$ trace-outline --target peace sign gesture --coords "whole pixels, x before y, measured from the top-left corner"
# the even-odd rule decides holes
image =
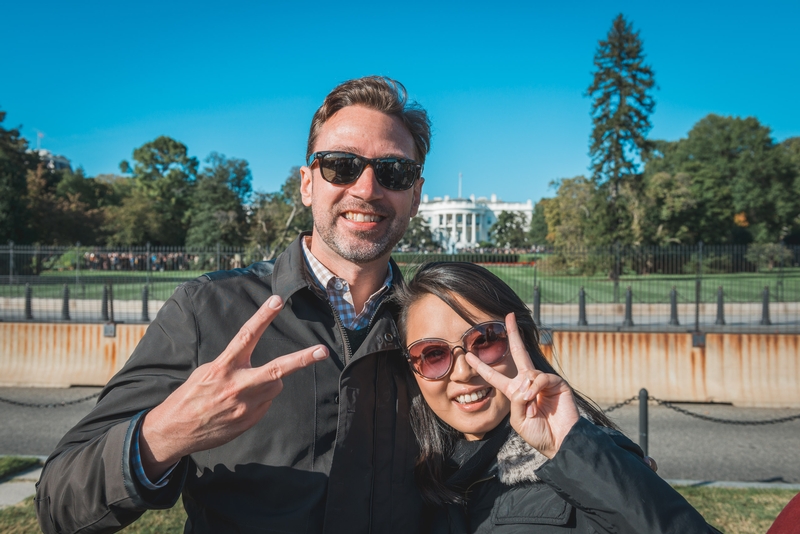
[[[579,414],[572,390],[563,378],[553,374],[548,374],[535,369],[520,335],[514,314],[510,312],[505,319],[511,354],[517,369],[517,377],[507,377],[482,361],[471,353],[467,353],[466,360],[483,378],[511,401],[510,422],[515,431],[530,445],[549,458],[555,456],[568,432],[579,419]]]

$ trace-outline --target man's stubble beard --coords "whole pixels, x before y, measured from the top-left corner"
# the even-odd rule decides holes
[[[365,264],[376,260],[389,253],[402,238],[408,226],[410,219],[410,213],[400,217],[392,211],[384,210],[387,219],[391,221],[387,229],[381,233],[373,231],[345,233],[339,232],[337,227],[339,210],[330,211],[321,210],[325,213],[319,213],[316,207],[312,205],[312,213],[314,221],[314,235],[322,239],[328,247],[342,258],[356,264]]]

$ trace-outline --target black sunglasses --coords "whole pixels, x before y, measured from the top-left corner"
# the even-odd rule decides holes
[[[459,341],[460,345],[451,346],[451,342],[436,338],[427,338],[416,341],[408,346],[406,350],[406,357],[410,364],[413,371],[426,380],[439,380],[448,374],[452,368],[454,359],[454,350],[459,347],[465,352],[471,352],[487,365],[495,365],[505,358],[509,351],[509,343],[505,323],[498,321],[490,321],[475,325],[464,333]]]
[[[390,190],[401,191],[411,188],[421,176],[423,165],[414,161],[395,157],[377,158],[372,159],[346,152],[329,151],[313,152],[307,159],[307,164],[310,168],[316,160],[319,163],[321,174],[324,179],[330,183],[340,185],[345,185],[355,182],[361,175],[368,165],[372,166],[377,182],[383,187]]]

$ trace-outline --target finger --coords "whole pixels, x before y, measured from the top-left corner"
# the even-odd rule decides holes
[[[503,392],[509,397],[513,392],[512,380],[483,362],[469,351],[466,355],[466,362],[472,367],[492,386]]]
[[[309,366],[328,357],[328,349],[323,345],[318,345],[276,358],[264,365],[255,369],[254,379],[263,382],[270,382],[280,380],[298,370]]]
[[[283,302],[280,296],[274,295],[267,300],[245,324],[241,327],[239,331],[216,361],[220,364],[232,364],[237,363],[244,366],[250,366],[250,357],[256,345],[266,329],[283,308]]]
[[[512,356],[519,374],[526,370],[531,370],[535,369],[533,365],[529,354],[522,338],[516,321],[515,314],[512,312],[506,316],[505,321],[509,339],[509,345]]]

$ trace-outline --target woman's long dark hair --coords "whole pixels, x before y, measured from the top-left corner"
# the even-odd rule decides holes
[[[528,307],[505,282],[483,267],[471,263],[449,262],[433,262],[421,266],[409,282],[398,285],[392,300],[399,305],[398,329],[405,345],[409,341],[405,339],[410,306],[426,295],[434,295],[446,303],[461,317],[471,325],[477,324],[477,320],[458,299],[468,303],[489,316],[502,319],[510,312],[514,312],[524,344],[536,369],[547,373],[558,374],[542,353],[539,341],[539,332]],[[420,447],[420,453],[415,470],[415,475],[424,500],[432,504],[461,503],[463,498],[444,484],[444,463],[462,434],[436,416],[420,393],[410,367],[407,375],[412,393],[411,406],[411,423]],[[575,390],[574,393],[579,409],[596,424],[612,428],[617,428],[595,404]]]

